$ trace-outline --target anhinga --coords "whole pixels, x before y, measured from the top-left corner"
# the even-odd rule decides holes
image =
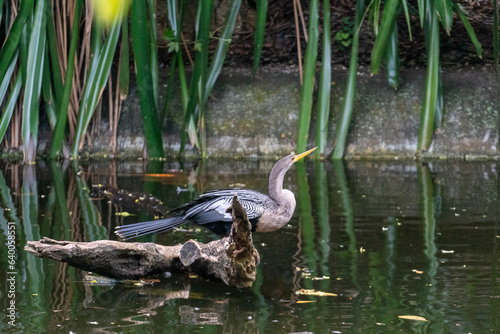
[[[115,233],[121,237],[127,239],[153,233],[163,232],[179,226],[190,221],[200,225],[205,225],[217,233],[224,234],[232,222],[231,215],[227,210],[236,192],[242,205],[246,210],[253,229],[258,232],[266,232],[273,231],[282,227],[291,219],[296,205],[294,194],[290,191],[282,188],[285,174],[293,164],[315,150],[316,147],[301,154],[295,155],[291,154],[279,160],[272,168],[269,179],[269,196],[253,190],[241,189],[230,189],[209,191],[190,202],[170,211],[166,218],[158,220],[138,223],[116,227]]]

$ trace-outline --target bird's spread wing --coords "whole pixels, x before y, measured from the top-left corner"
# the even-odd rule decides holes
[[[192,220],[199,224],[209,223],[217,221],[221,221],[232,222],[231,213],[226,211],[231,204],[234,194],[237,193],[241,204],[246,209],[248,217],[250,220],[259,218],[264,211],[264,207],[262,203],[270,199],[265,195],[258,192],[244,189],[229,189],[225,190],[216,190],[205,193],[200,196],[201,201],[187,210],[184,216],[184,220]]]

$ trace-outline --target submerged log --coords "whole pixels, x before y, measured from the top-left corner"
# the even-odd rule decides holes
[[[191,240],[182,245],[174,246],[164,246],[152,243],[130,243],[107,240],[84,242],[59,241],[44,237],[38,241],[28,241],[25,250],[36,256],[49,258],[67,263],[77,268],[105,276],[120,279],[136,279],[170,271],[187,271],[209,279],[221,281],[230,286],[239,288],[250,287],[255,279],[256,269],[260,259],[258,252],[253,246],[250,223],[245,210],[235,194],[231,207],[233,223],[230,236],[205,244]]]

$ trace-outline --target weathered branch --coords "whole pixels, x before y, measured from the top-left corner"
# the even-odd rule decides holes
[[[105,276],[121,279],[135,279],[162,273],[168,271],[188,271],[209,279],[224,281],[227,285],[240,288],[250,287],[255,279],[256,268],[260,260],[258,253],[253,246],[250,223],[245,210],[235,194],[232,205],[232,217],[233,223],[230,235],[222,239],[205,244],[190,240],[181,246],[164,246],[152,243],[130,243],[107,240],[88,242],[57,241],[49,238],[43,238],[39,241],[31,241],[25,246],[25,250],[39,257],[45,257],[64,262],[78,268]]]

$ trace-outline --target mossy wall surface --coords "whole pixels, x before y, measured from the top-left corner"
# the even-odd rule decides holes
[[[210,157],[225,156],[251,157],[256,156],[280,156],[294,152],[301,90],[297,71],[263,68],[253,80],[247,71],[226,70],[222,73],[213,90],[206,113],[207,153]],[[365,69],[361,69],[358,74],[353,118],[346,151],[346,158],[413,158],[416,152],[425,70],[414,69],[402,71],[398,90],[389,87],[384,74],[371,77]],[[424,155],[429,157],[466,159],[479,158],[495,159],[497,155],[498,137],[497,89],[494,70],[490,66],[476,69],[443,71],[444,111],[442,127],[435,135],[431,149]],[[132,88],[129,96],[125,102],[120,122],[118,143],[119,155],[125,157],[142,157],[144,140],[136,88]],[[164,125],[164,144],[167,155],[176,155],[179,150],[183,113],[180,101],[173,101]],[[333,85],[328,153],[332,150],[337,120],[343,105],[347,70],[336,70],[333,74]],[[103,155],[109,154],[110,133],[104,119],[101,135],[83,149],[87,152]],[[196,150],[187,145],[187,155],[196,155]],[[313,139],[315,120],[313,116],[310,133]],[[48,146],[41,140],[42,148]],[[309,146],[315,146],[312,138]]]

